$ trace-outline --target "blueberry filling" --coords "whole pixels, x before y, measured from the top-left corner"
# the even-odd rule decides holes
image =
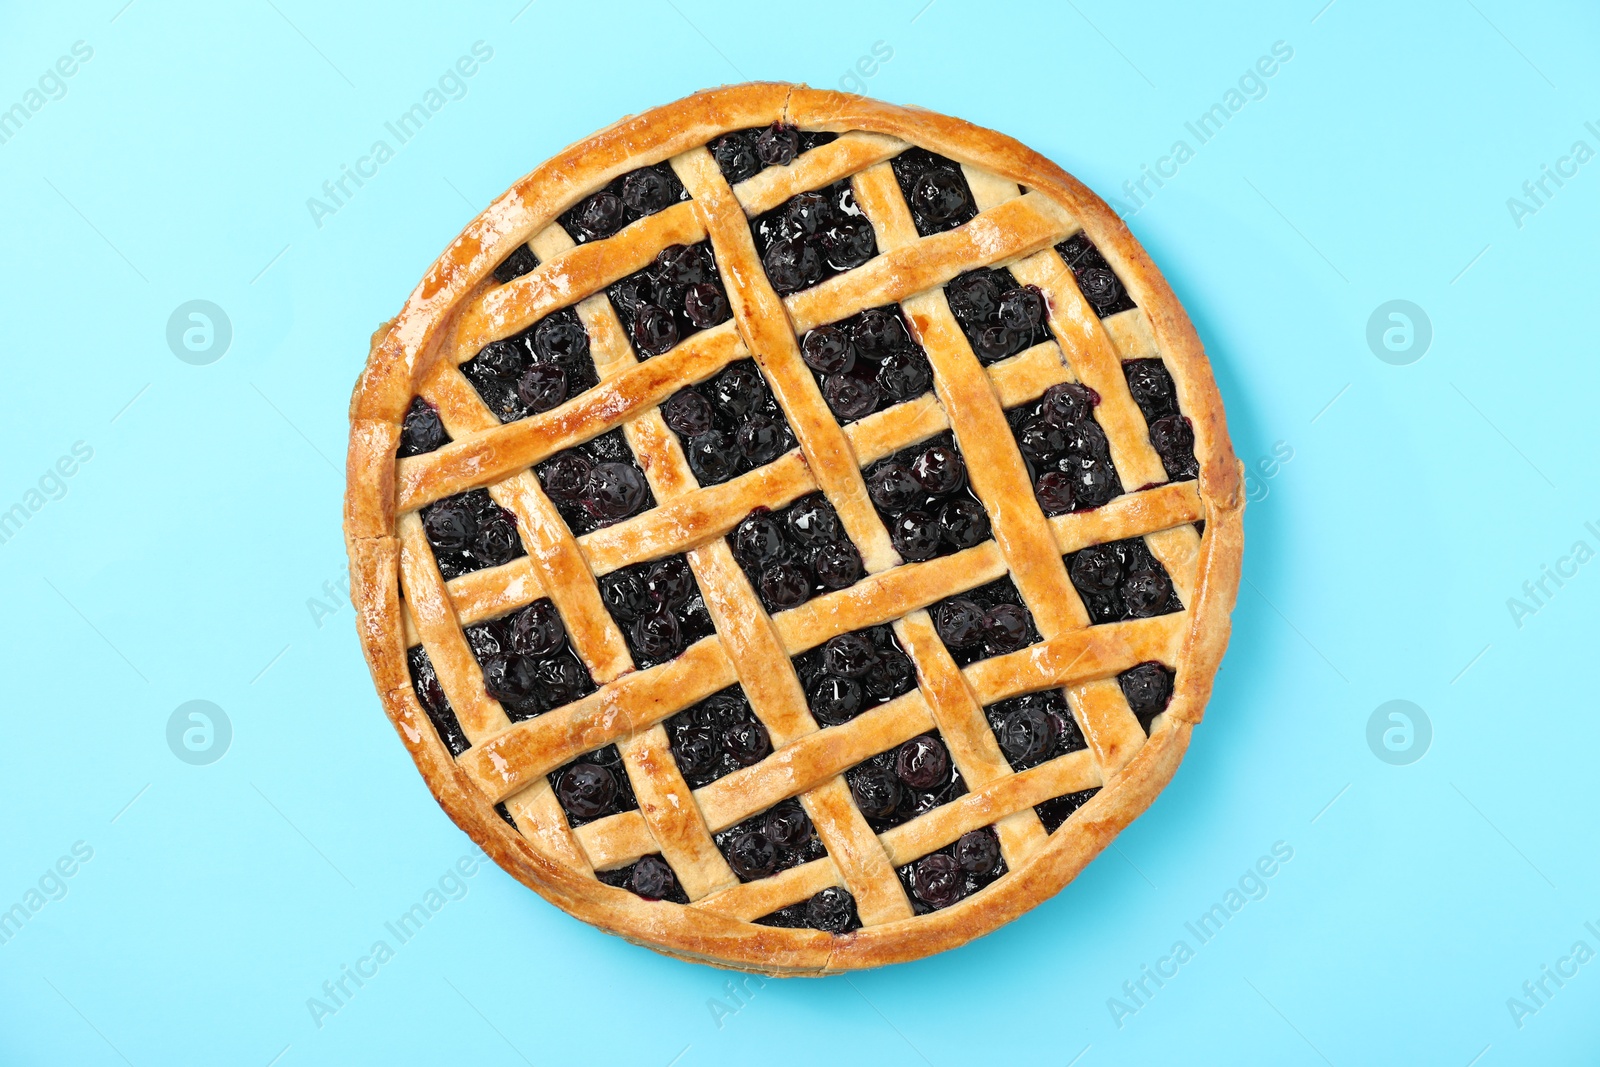
[[[1007,872],[1008,868],[1001,854],[999,837],[992,827],[984,827],[966,833],[955,842],[912,863],[898,868],[897,873],[912,902],[914,913],[919,915],[949,907],[995,881]]]
[[[462,364],[460,369],[500,422],[509,422],[549,410],[598,384],[586,330],[573,308],[564,308],[554,312],[520,333],[485,345],[472,359]]]
[[[1017,771],[1026,770],[1071,752],[1086,748],[1087,743],[1060,690],[1052,689],[999,701],[986,707],[984,711],[1001,749],[1011,767]]]
[[[453,756],[459,756],[471,746],[451,706],[425,649],[419,645],[407,650],[407,662],[414,691],[419,703],[432,721],[438,734]]]
[[[849,423],[882,409],[929,392],[934,378],[924,350],[912,339],[896,304],[867,310],[833,324],[814,328],[802,338],[801,356],[813,372],[829,408],[841,423]]]
[[[1180,611],[1183,607],[1163,566],[1154,558],[1142,537],[1091,546],[1065,557],[1070,578],[1082,598],[1092,624],[1140,619]]]
[[[543,598],[502,618],[464,628],[467,641],[480,666],[486,693],[501,703],[511,720],[521,721],[569,703],[595,690],[594,680],[569,645],[566,629],[551,599]]]
[[[1095,391],[1078,383],[1063,383],[1051,387],[1038,399],[1007,410],[1006,416],[1034,486],[1035,496],[1045,514],[1054,516],[1103,506],[1124,491],[1110,456],[1108,439],[1092,412],[1101,399]]]
[[[1033,620],[1010,577],[1003,577],[964,593],[944,600],[928,609],[937,633],[958,666],[963,667],[982,659],[1017,651],[1042,640]]]
[[[501,819],[514,830],[520,831],[513,816],[511,814],[506,804],[502,802],[494,805],[494,809]]]
[[[869,496],[887,527],[894,547],[906,562],[924,561],[973,547],[991,538],[990,523],[982,504],[969,488],[965,463],[950,432],[945,432],[881,461],[867,470],[865,480]]]
[[[636,666],[642,670],[674,659],[692,644],[715,631],[696,580],[684,556],[680,554],[655,561],[640,563],[609,572],[597,580],[602,601],[621,630]]]
[[[1052,339],[1046,320],[1046,302],[1037,287],[1020,285],[1008,270],[980,268],[958,275],[945,286],[946,299],[980,363],[991,364]]]
[[[775,123],[770,126],[733,131],[712,141],[708,148],[729,184],[737,184],[772,166],[787,166],[799,155],[836,139],[837,133],[803,131],[792,125]]]
[[[769,809],[715,835],[713,839],[742,883],[753,881],[824,856],[826,852],[799,800],[791,799],[780,802]]]
[[[706,382],[679,390],[663,403],[660,410],[666,425],[680,437],[691,470],[701,486],[716,485],[771,462],[796,446],[795,436],[753,359],[735,361]]]
[[[698,789],[740,768],[753,765],[766,757],[773,750],[767,729],[754,714],[740,685],[735,684],[674,715],[665,725],[675,761],[685,780],[692,789]]]
[[[535,469],[542,486],[573,533],[579,536],[614,524],[655,506],[655,499],[642,470],[628,446],[622,430],[617,429],[559,453],[538,464]]]
[[[694,334],[729,320],[730,307],[709,241],[691,245],[671,245],[661,250],[650,265],[608,286],[606,290],[636,354],[644,360],[663,353]]]
[[[1067,821],[1069,817],[1090,800],[1099,791],[1098,787],[1051,799],[1035,806],[1035,810],[1048,833],[1052,833]]]
[[[534,270],[539,264],[538,257],[525,242],[516,248],[509,256],[493,269],[493,276],[502,284],[507,283]]]
[[[494,502],[486,489],[476,489],[449,497],[423,507],[420,514],[424,534],[433,550],[442,575],[447,580],[488,567],[502,565],[527,554],[518,534],[515,515]]]
[[[793,662],[812,714],[822,726],[837,726],[851,720],[867,709],[887,702],[917,687],[915,667],[887,624],[835,636],[821,646],[794,657]]]
[[[778,512],[757,507],[730,534],[731,550],[769,613],[798,607],[819,594],[851,586],[865,573],[859,551],[849,539],[834,508],[822,493],[811,493]]]
[[[639,809],[618,748],[614,744],[584,755],[551,773],[548,777],[559,803],[573,828],[616,813]]]
[[[1137,306],[1099,251],[1081,230],[1072,237],[1056,245],[1056,249],[1073,273],[1080,291],[1099,317],[1103,319],[1113,314],[1132,309]]]
[[[1175,673],[1157,661],[1146,661],[1118,675],[1118,684],[1145,732],[1149,734],[1153,718],[1165,710],[1172,696]]]
[[[397,456],[402,458],[422,454],[436,450],[449,442],[450,438],[434,406],[419,396],[414,398],[402,422]]]
[[[670,866],[659,854],[652,854],[643,857],[634,863],[608,871],[595,872],[597,879],[607,885],[628,890],[646,900],[667,900],[677,904],[688,905],[689,901]]]
[[[974,198],[959,165],[954,161],[914,146],[892,160],[891,167],[911,212],[918,233],[924,237],[954,228],[972,219],[978,213]]]
[[[1194,454],[1194,435],[1191,421],[1180,413],[1173,380],[1160,358],[1127,360],[1122,365],[1131,395],[1145,417],[1151,442],[1161,460],[1169,478],[1175,481],[1197,477],[1198,464]]]
[[[689,198],[671,167],[664,163],[636,170],[614,180],[603,189],[589,196],[561,215],[558,221],[576,243],[581,244],[611,236],[629,224]]]
[[[757,924],[774,927],[814,929],[833,934],[842,934],[861,928],[853,895],[841,887],[827,887],[806,900],[778,910],[755,920]]]
[[[823,189],[799,194],[750,221],[755,245],[769,280],[780,296],[798,292],[845,271],[861,266],[878,253],[874,230],[857,205],[849,181],[842,180]]]
[[[845,772],[856,805],[874,832],[881,833],[953,800],[968,792],[964,782],[939,734],[935,732],[914,737],[896,748],[870,758]]]

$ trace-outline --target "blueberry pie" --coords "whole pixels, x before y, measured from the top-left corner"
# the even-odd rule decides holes
[[[345,526],[362,645],[384,707],[441,806],[511,874],[577,918],[676,957],[773,974],[823,974],[927,956],[993,930],[1060,890],[1165,787],[1202,715],[1227,636],[1241,562],[1243,493],[1216,388],[1196,334],[1165,281],[1113,212],[1061,169],[1007,137],[928,112],[779,83],[707,91],[611,126],[531,172],[466,227],[375,337],[352,402]]]

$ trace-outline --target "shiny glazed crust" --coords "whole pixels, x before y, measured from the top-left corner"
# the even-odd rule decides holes
[[[617,123],[543,163],[472,221],[430,269],[398,315],[378,331],[352,399],[344,525],[360,639],[385,710],[442,807],[507,872],[577,918],[677,958],[777,975],[813,975],[921,958],[990,932],[1057,892],[1153,801],[1172,776],[1202,715],[1228,636],[1241,559],[1243,493],[1218,394],[1197,335],[1168,285],[1116,215],[1068,173],[1008,137],[938,114],[795,85],[759,83],[709,90]],[[861,486],[861,467],[945,428],[955,429],[996,540],[930,563],[901,565]],[[802,448],[721,486],[700,490],[654,406],[675,389],[748,355],[758,360]],[[835,505],[869,572],[861,583],[768,619],[721,538],[756,504],[777,507],[820,487]],[[839,428],[798,361],[797,334],[891,300],[899,303],[934,367],[937,393]],[[1142,487],[1097,510],[1044,519],[998,412],[1074,378],[1094,387],[1122,484]],[[486,693],[459,628],[543,597],[553,597],[600,691],[571,705],[514,725]],[[590,333],[601,385],[548,413],[500,426],[454,369],[485,343],[573,305]],[[746,217],[846,176],[878,235],[879,256],[862,267],[782,300],[770,290],[751,246]],[[644,266],[661,246],[711,239],[735,317],[642,364],[633,359],[603,286]],[[672,662],[638,672],[593,588],[595,573],[686,550],[718,629]],[[918,667],[919,688],[838,728],[816,729],[786,658],[846,630],[890,621]],[[617,425],[624,427],[661,506],[575,540],[555,515],[528,466]],[[839,769],[938,725],[973,791],[877,837],[854,808]],[[988,368],[979,367],[946,306],[941,287],[957,269],[999,264],[1045,293],[1054,340]],[[675,769],[661,720],[738,679],[772,734],[775,755],[691,793]],[[1171,575],[1186,610],[1153,619],[1091,627],[1061,563],[1063,552],[1140,533]],[[445,583],[427,550],[416,508],[480,485],[517,516],[529,556]],[[958,670],[932,632],[928,604],[1009,573],[1036,619],[1043,642]],[[754,883],[738,884],[708,834],[788,796],[800,795],[830,855]],[[1091,747],[1013,774],[981,718],[984,703],[1061,685]],[[953,906],[914,918],[893,869],[990,823],[998,829],[1010,872]],[[633,224],[614,238],[575,247],[554,218],[618,175],[668,160],[693,198]],[[981,214],[957,230],[919,239],[886,162],[910,143],[962,163]],[[1198,481],[1167,484],[1117,360],[1160,356],[1194,428]],[[581,753],[614,741],[621,750],[641,808],[570,830],[543,775]],[[847,135],[730,189],[703,146],[724,132],[778,122]],[[1100,321],[1051,247],[1082,227],[1138,306]],[[864,927],[847,935],[762,926],[749,921],[838,883],[853,890]],[[473,746],[454,759],[412,691],[405,649],[423,641]],[[1177,670],[1172,700],[1145,738],[1114,681],[1119,670],[1155,658]],[[694,903],[651,902],[597,881],[593,872],[661,851]],[[418,393],[440,408],[455,440],[436,452],[396,461],[401,419]],[[1049,835],[1031,805],[1098,785],[1099,792]],[[496,288],[491,269],[530,239],[541,267]],[[523,832],[514,831],[493,808],[504,800]]]

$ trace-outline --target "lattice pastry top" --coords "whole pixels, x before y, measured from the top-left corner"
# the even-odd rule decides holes
[[[613,125],[532,171],[465,228],[375,340],[352,402],[345,527],[362,642],[385,709],[446,812],[509,872],[575,916],[671,955],[771,973],[819,973],[921,957],[994,929],[1062,888],[1169,780],[1202,713],[1227,636],[1242,547],[1240,477],[1209,368],[1189,320],[1149,259],[1106,206],[1058,167],[1008,138],[943,116],[800,86],[753,84],[708,91]]]

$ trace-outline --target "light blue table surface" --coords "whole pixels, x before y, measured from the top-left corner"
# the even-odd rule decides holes
[[[15,1064],[682,1063],[1071,1063],[1594,1063],[1600,1027],[1600,864],[1595,845],[1597,564],[1595,250],[1600,228],[1600,16],[1592,5],[1350,0],[1239,4],[806,3],[770,13],[696,0],[626,4],[326,5],[290,0],[217,4],[109,1],[5,6],[0,25],[0,178],[5,381],[0,512],[17,505],[0,546],[5,744],[0,749],[0,907],[24,906],[0,945],[0,1063]],[[1185,764],[1155,806],[1054,900],[967,949],[852,978],[729,985],[727,973],[663,959],[571,920],[489,864],[443,885],[455,895],[403,946],[385,930],[472,849],[429,795],[380,711],[352,627],[339,525],[346,402],[370,335],[467,219],[549,154],[627,112],[747,77],[804,80],[955,114],[1018,136],[1118,203],[1190,312],[1213,361],[1239,457],[1253,466],[1245,564],[1231,647]],[[316,219],[307,205],[478,42],[493,55],[339,210]],[[186,362],[168,345],[168,318],[193,299],[215,303],[232,334],[220,359]],[[180,761],[167,737],[174,710],[197,699],[220,707],[210,764]],[[1272,850],[1291,853],[1207,942],[1188,930]],[[382,938],[394,956],[320,1021],[307,1005]],[[1189,958],[1160,986],[1145,977],[1181,940]],[[1228,117],[1203,143],[1188,126],[1216,103]],[[1249,73],[1274,50],[1293,53],[1264,78]]]

